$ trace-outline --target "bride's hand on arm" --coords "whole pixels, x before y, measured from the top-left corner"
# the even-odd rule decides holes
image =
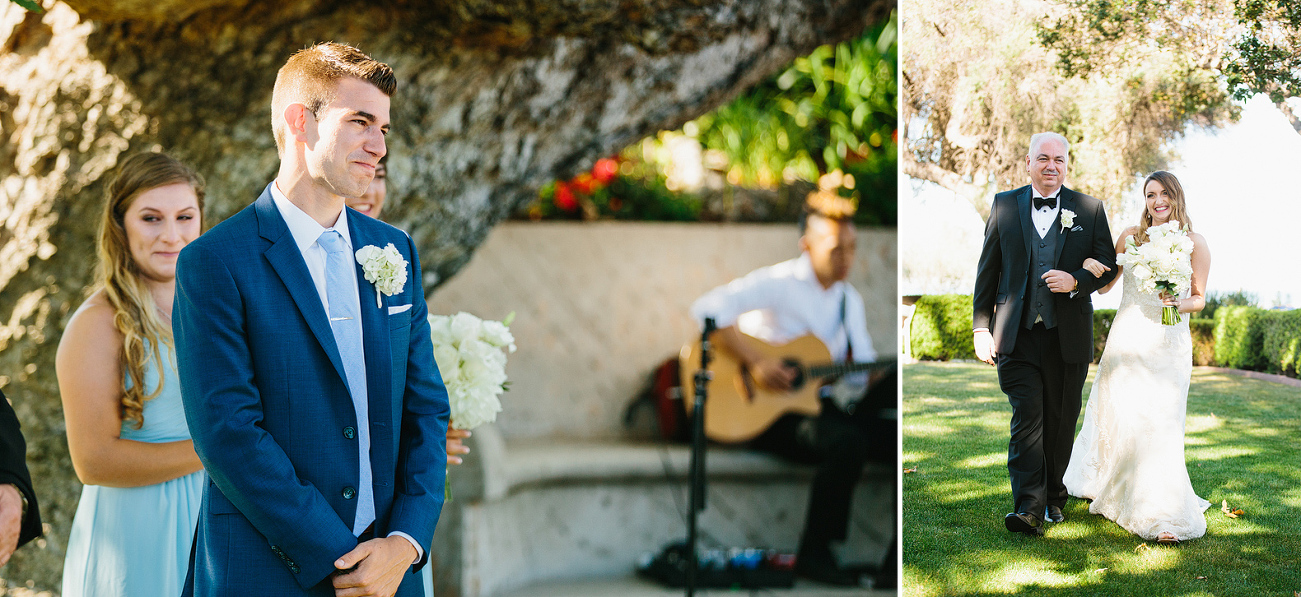
[[[104,303],[85,305],[71,319],[60,342],[56,357],[56,373],[66,421],[67,439],[72,462],[78,478],[85,484],[115,487],[131,487],[156,484],[201,470],[202,466],[190,441],[151,443],[122,439],[121,401],[123,393],[123,376],[120,358],[123,340],[113,324],[113,309]]]
[[[1126,247],[1126,242],[1130,236],[1136,233],[1138,227],[1131,227],[1123,231],[1116,243],[1115,250],[1117,255],[1124,254]],[[1117,264],[1116,269],[1116,274],[1109,283],[1096,291],[1100,294],[1105,294],[1111,290],[1121,279],[1123,271],[1123,266]],[[1086,260],[1085,267],[1095,274],[1095,276],[1101,277],[1102,274],[1088,267],[1088,261],[1095,261],[1091,258]]]
[[[1083,268],[1087,270],[1095,276],[1095,278],[1101,278],[1105,273],[1112,270],[1101,262],[1092,258],[1086,258],[1083,264]]]

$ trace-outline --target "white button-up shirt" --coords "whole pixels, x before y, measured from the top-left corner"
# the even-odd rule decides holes
[[[1053,197],[1045,197],[1036,189],[1032,186],[1031,218],[1038,234],[1041,239],[1046,236],[1051,227],[1056,224],[1061,207],[1060,194],[1060,186]],[[1038,209],[1034,209],[1033,198],[1053,198],[1054,196],[1057,200],[1054,208],[1044,206]]]
[[[724,328],[735,324],[740,331],[770,343],[782,344],[811,333],[824,343],[835,361],[845,361],[851,342],[855,362],[875,361],[878,357],[866,328],[866,318],[862,296],[850,285],[842,280],[824,289],[813,271],[809,257],[806,253],[795,259],[758,269],[745,276],[710,291],[698,299],[691,307],[691,314],[702,326],[705,317],[713,317],[718,328]],[[841,307],[844,300],[844,317],[842,326]]]

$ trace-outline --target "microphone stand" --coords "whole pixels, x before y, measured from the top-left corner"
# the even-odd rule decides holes
[[[707,384],[712,378],[712,374],[708,369],[711,358],[711,349],[710,336],[715,331],[716,325],[714,318],[706,318],[701,338],[700,367],[694,378],[695,392],[692,424],[693,428],[692,448],[689,475],[690,489],[688,527],[688,562],[686,592],[686,597],[693,597],[696,588],[699,559],[697,553],[698,529],[698,515],[705,507],[706,480],[705,471],[706,440],[705,435],[705,404],[707,396]]]

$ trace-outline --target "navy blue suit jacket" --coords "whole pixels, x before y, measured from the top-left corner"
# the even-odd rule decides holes
[[[358,545],[352,531],[360,473],[355,414],[330,324],[299,248],[274,203],[268,187],[256,201],[185,247],[178,262],[173,321],[184,406],[194,445],[211,479],[203,497],[187,595],[334,595],[328,580],[335,560]],[[366,367],[377,538],[401,530],[421,543],[425,557],[410,570],[397,595],[422,595],[417,569],[425,563],[443,501],[446,463],[445,436],[449,413],[447,394],[433,358],[418,254],[406,233],[345,207],[353,247],[395,245],[410,265],[405,287],[376,307],[376,289],[357,268]]]

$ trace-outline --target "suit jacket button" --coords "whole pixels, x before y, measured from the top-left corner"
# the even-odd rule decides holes
[[[343,433],[344,437],[350,440],[355,438],[356,432],[355,428],[348,426],[343,429]]]
[[[295,564],[291,564],[289,567],[291,572],[295,574],[297,574],[300,572],[300,568]]]
[[[354,498],[356,493],[355,489],[351,487],[345,487],[342,492],[344,499],[350,500]]]

